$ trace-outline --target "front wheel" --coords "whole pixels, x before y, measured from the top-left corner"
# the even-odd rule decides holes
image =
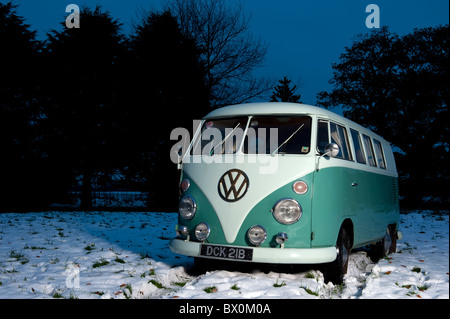
[[[350,252],[351,250],[351,245],[350,238],[345,228],[341,228],[338,237],[336,245],[337,255],[336,259],[332,262],[325,265],[324,273],[325,281],[327,282],[331,282],[334,284],[339,285],[343,283],[343,277],[347,272]]]

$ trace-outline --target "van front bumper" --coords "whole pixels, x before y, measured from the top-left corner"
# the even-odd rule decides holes
[[[335,260],[337,255],[336,247],[312,248],[276,248],[254,247],[241,247],[244,248],[251,248],[253,251],[253,257],[251,261],[247,260],[241,260],[245,262],[271,263],[278,264],[314,264],[331,262]],[[173,253],[195,257],[206,257],[200,255],[201,243],[182,240],[184,239],[175,238],[170,241],[169,246]],[[217,259],[229,260],[231,259],[214,257],[212,258]],[[227,246],[230,247],[241,248],[238,246]],[[223,247],[228,245],[219,245]],[[232,259],[238,261],[240,260]]]

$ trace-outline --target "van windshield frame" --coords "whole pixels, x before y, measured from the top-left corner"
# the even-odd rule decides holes
[[[302,155],[309,154],[311,149],[311,132],[312,120],[311,116],[301,114],[289,115],[283,114],[281,115],[258,115],[230,117],[204,120],[200,132],[197,137],[193,142],[191,150],[191,155],[218,155],[229,154],[262,155],[289,154]]]

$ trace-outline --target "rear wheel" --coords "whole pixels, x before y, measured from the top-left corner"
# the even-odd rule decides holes
[[[387,228],[389,229],[389,234],[391,238],[391,245],[390,245],[388,254],[395,253],[396,253],[397,247],[397,236],[396,227],[395,225],[391,225]]]
[[[386,229],[386,233],[382,240],[376,243],[371,245],[370,248],[369,256],[374,262],[378,262],[382,258],[386,257],[390,254],[396,252],[397,241],[397,237],[395,233],[395,225],[389,225]]]
[[[344,275],[347,273],[349,258],[351,249],[351,245],[350,238],[345,228],[341,227],[338,237],[336,245],[337,255],[336,260],[332,262],[325,265],[324,276],[326,282],[331,282],[338,285],[342,284]]]

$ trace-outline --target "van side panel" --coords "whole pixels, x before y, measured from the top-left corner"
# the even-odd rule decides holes
[[[314,193],[312,205],[313,212],[312,221],[312,230],[314,234],[313,247],[319,247],[335,245],[340,227],[345,219],[350,219],[354,226],[354,240],[353,249],[379,240],[384,236],[387,225],[398,222],[398,201],[395,195],[397,177],[353,168],[339,167],[325,167],[314,174]],[[338,159],[327,159],[332,162]]]
[[[354,195],[351,187],[343,187],[343,185],[347,185],[352,182],[352,171],[348,169],[340,167],[331,167],[321,169],[314,174],[312,208],[313,212],[312,221],[312,228],[313,236],[312,247],[335,246],[340,227],[344,219],[353,215],[353,211],[348,204],[353,202]],[[333,160],[323,158],[320,160]]]

